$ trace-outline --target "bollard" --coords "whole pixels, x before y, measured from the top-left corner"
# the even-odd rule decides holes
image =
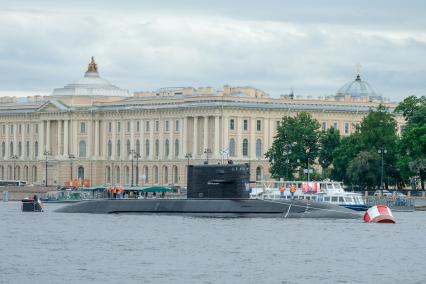
[[[8,202],[8,191],[3,191],[2,197],[3,201],[4,202]]]

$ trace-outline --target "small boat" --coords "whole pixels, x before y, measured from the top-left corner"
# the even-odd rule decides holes
[[[340,206],[357,211],[365,211],[369,208],[365,203],[362,195],[358,193],[348,192],[344,191],[341,183],[332,181],[322,182],[315,182],[287,181],[264,181],[256,183],[256,187],[252,188],[250,196],[251,198],[275,200],[290,199],[292,198],[290,190],[292,185],[295,185],[294,199],[303,200],[309,200],[319,202],[325,202]]]
[[[23,212],[43,212],[43,205],[41,201],[36,194],[32,197],[29,197],[22,199],[22,204],[21,208]]]

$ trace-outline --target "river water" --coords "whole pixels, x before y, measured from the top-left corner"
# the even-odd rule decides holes
[[[61,204],[46,204],[44,213],[22,213],[18,202],[0,203],[0,283],[228,283],[426,283],[426,271],[424,263],[426,255],[426,212],[394,213],[398,224],[366,224],[359,220],[267,219],[261,218],[235,219],[185,217],[177,216],[69,214],[52,212]]]

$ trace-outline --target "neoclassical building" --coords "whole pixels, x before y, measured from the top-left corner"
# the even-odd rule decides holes
[[[383,103],[392,110],[397,104],[385,101],[358,75],[355,80],[344,85],[335,96],[318,99],[306,99],[289,95],[273,98],[261,90],[249,87],[235,87],[225,86],[219,90],[211,88],[164,88],[154,92],[137,92],[131,95],[125,90],[115,86],[99,76],[97,65],[92,59],[83,78],[62,88],[54,89],[49,96],[33,96],[25,98],[6,97],[0,98],[0,179],[19,179],[35,184],[44,184],[47,176],[47,185],[61,185],[70,180],[86,181],[92,184],[149,185],[186,185],[186,164],[199,164],[208,159],[210,163],[222,163],[229,158],[237,162],[248,162],[251,166],[251,180],[269,178],[269,164],[263,155],[272,145],[277,126],[283,116],[292,116],[302,111],[308,111],[319,121],[323,129],[334,127],[343,135],[349,135],[371,108]],[[403,126],[404,120],[399,115],[397,119],[399,130]]]

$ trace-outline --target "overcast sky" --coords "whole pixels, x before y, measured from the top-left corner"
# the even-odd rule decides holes
[[[194,86],[211,86],[219,88],[226,84],[234,86],[254,86],[274,96],[289,93],[292,87],[296,94],[318,96],[333,94],[345,83],[356,78],[356,64],[361,64],[361,77],[372,85],[375,91],[397,101],[411,95],[426,95],[426,1],[361,1],[308,1],[304,0],[292,1],[218,1],[183,0],[175,1],[79,1],[10,1],[0,0],[0,90],[2,95],[20,92],[48,93],[55,88],[61,87],[83,76],[92,55],[98,64],[101,76],[118,86],[132,91],[153,90],[163,87]]]

